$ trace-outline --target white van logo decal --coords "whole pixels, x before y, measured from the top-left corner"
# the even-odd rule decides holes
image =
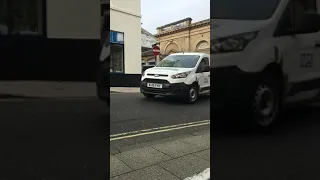
[[[309,68],[313,67],[313,59],[314,55],[311,53],[302,53],[300,57],[300,68]]]

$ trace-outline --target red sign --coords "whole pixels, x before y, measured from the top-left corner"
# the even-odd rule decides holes
[[[160,48],[157,46],[153,46],[152,50],[155,57],[156,56],[160,54]]]

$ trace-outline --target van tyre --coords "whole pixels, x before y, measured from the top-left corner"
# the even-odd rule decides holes
[[[264,76],[260,82],[256,87],[255,91],[254,92],[252,106],[252,125],[260,130],[265,131],[263,132],[269,131],[274,124],[280,113],[282,101],[281,85],[278,80],[278,79],[282,79],[274,75],[269,74],[266,76]]]
[[[199,95],[198,86],[194,85],[190,86],[190,87],[188,91],[187,98],[186,96],[185,102],[189,104],[194,104],[198,99]]]
[[[146,98],[151,99],[155,97],[157,95],[152,94],[144,93],[143,94]]]

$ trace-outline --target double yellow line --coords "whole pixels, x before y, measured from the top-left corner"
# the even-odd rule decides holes
[[[201,120],[203,121],[199,121],[187,123],[173,125],[147,129],[142,130],[134,131],[123,133],[118,134],[110,135],[110,141],[112,141],[124,139],[131,138],[139,136],[154,134],[164,132],[170,131],[187,128],[205,125],[210,124],[210,120]]]

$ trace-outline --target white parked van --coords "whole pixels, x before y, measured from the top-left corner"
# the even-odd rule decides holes
[[[211,91],[211,106],[212,110],[223,109],[227,107],[235,107],[244,110],[249,110],[252,122],[258,127],[267,128],[271,126],[279,114],[281,107],[288,102],[300,102],[312,100],[316,100],[319,95],[320,83],[320,15],[319,17],[320,4],[320,0],[213,0],[211,4],[211,72],[213,75]]]
[[[176,53],[168,56],[155,66],[144,71],[142,75],[141,82],[140,90],[143,95],[148,98],[152,98],[157,95],[164,96],[178,96],[183,97],[185,101],[189,103],[193,103],[197,100],[199,95],[208,94],[210,93],[210,55],[203,53]]]

